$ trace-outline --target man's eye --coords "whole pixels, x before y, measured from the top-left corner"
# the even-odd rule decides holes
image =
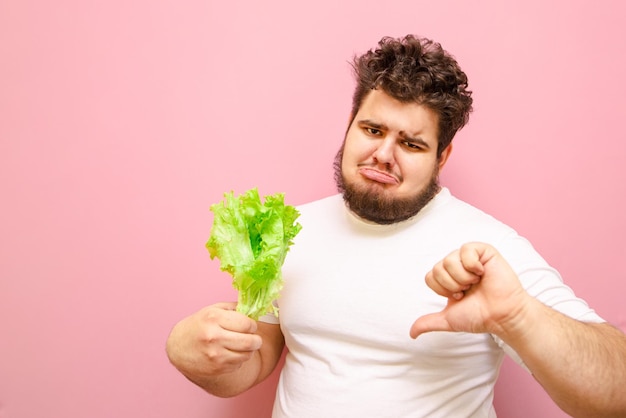
[[[404,141],[403,144],[405,146],[411,150],[421,150],[422,148],[421,146],[415,143],[407,141]]]
[[[370,134],[375,136],[379,136],[382,135],[382,131],[376,128],[366,127],[365,130]]]

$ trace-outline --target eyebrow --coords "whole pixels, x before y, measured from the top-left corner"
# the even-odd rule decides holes
[[[388,126],[384,124],[378,123],[369,119],[365,119],[363,120],[359,120],[357,123],[360,125],[366,125],[375,128],[375,129],[388,130]]]
[[[430,145],[426,141],[419,137],[414,137],[408,134],[404,130],[399,132],[400,137],[407,141],[417,144],[419,144],[426,148],[430,149]],[[388,126],[368,119],[358,120],[357,122],[359,126],[365,125],[376,129],[385,130],[389,130]]]

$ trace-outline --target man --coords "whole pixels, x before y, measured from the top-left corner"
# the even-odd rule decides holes
[[[335,177],[341,193],[300,207],[302,229],[283,266],[284,287],[278,302],[280,318],[267,315],[256,322],[234,311],[235,303],[220,303],[205,308],[176,324],[167,342],[170,361],[189,379],[215,396],[235,396],[264,380],[275,367],[286,345],[288,352],[277,389],[273,417],[494,417],[493,389],[504,352],[528,369],[561,408],[573,416],[626,416],[626,337],[608,324],[571,291],[525,239],[495,219],[457,199],[438,184],[438,174],[450,156],[452,137],[468,122],[472,101],[465,74],[447,52],[430,40],[408,36],[401,39],[383,38],[377,48],[355,59],[354,66],[358,84],[353,99],[352,119],[335,162]]]

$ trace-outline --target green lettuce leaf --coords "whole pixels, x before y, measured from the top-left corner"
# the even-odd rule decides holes
[[[233,278],[233,286],[238,292],[238,300],[237,311],[257,320],[260,316],[270,311],[278,314],[277,309],[272,303],[278,297],[283,285],[281,269],[288,251],[301,227],[296,221],[300,214],[294,207],[284,204],[284,194],[279,193],[265,197],[263,204],[255,187],[236,198],[233,192],[225,193],[223,202],[212,205],[210,209],[214,214],[214,218],[210,236],[206,246],[212,259],[217,257],[220,261],[220,269],[229,273]]]

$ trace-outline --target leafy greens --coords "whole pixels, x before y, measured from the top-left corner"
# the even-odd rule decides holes
[[[288,251],[301,227],[296,221],[300,214],[294,207],[284,204],[284,194],[279,193],[265,197],[263,204],[256,188],[254,188],[235,198],[233,191],[224,194],[225,201],[211,205],[210,209],[214,214],[213,226],[206,246],[212,260],[216,257],[220,260],[220,269],[229,273],[233,278],[233,286],[238,292],[238,301],[237,310],[255,320],[269,311],[279,314],[272,302],[278,297],[283,285],[281,269]]]

